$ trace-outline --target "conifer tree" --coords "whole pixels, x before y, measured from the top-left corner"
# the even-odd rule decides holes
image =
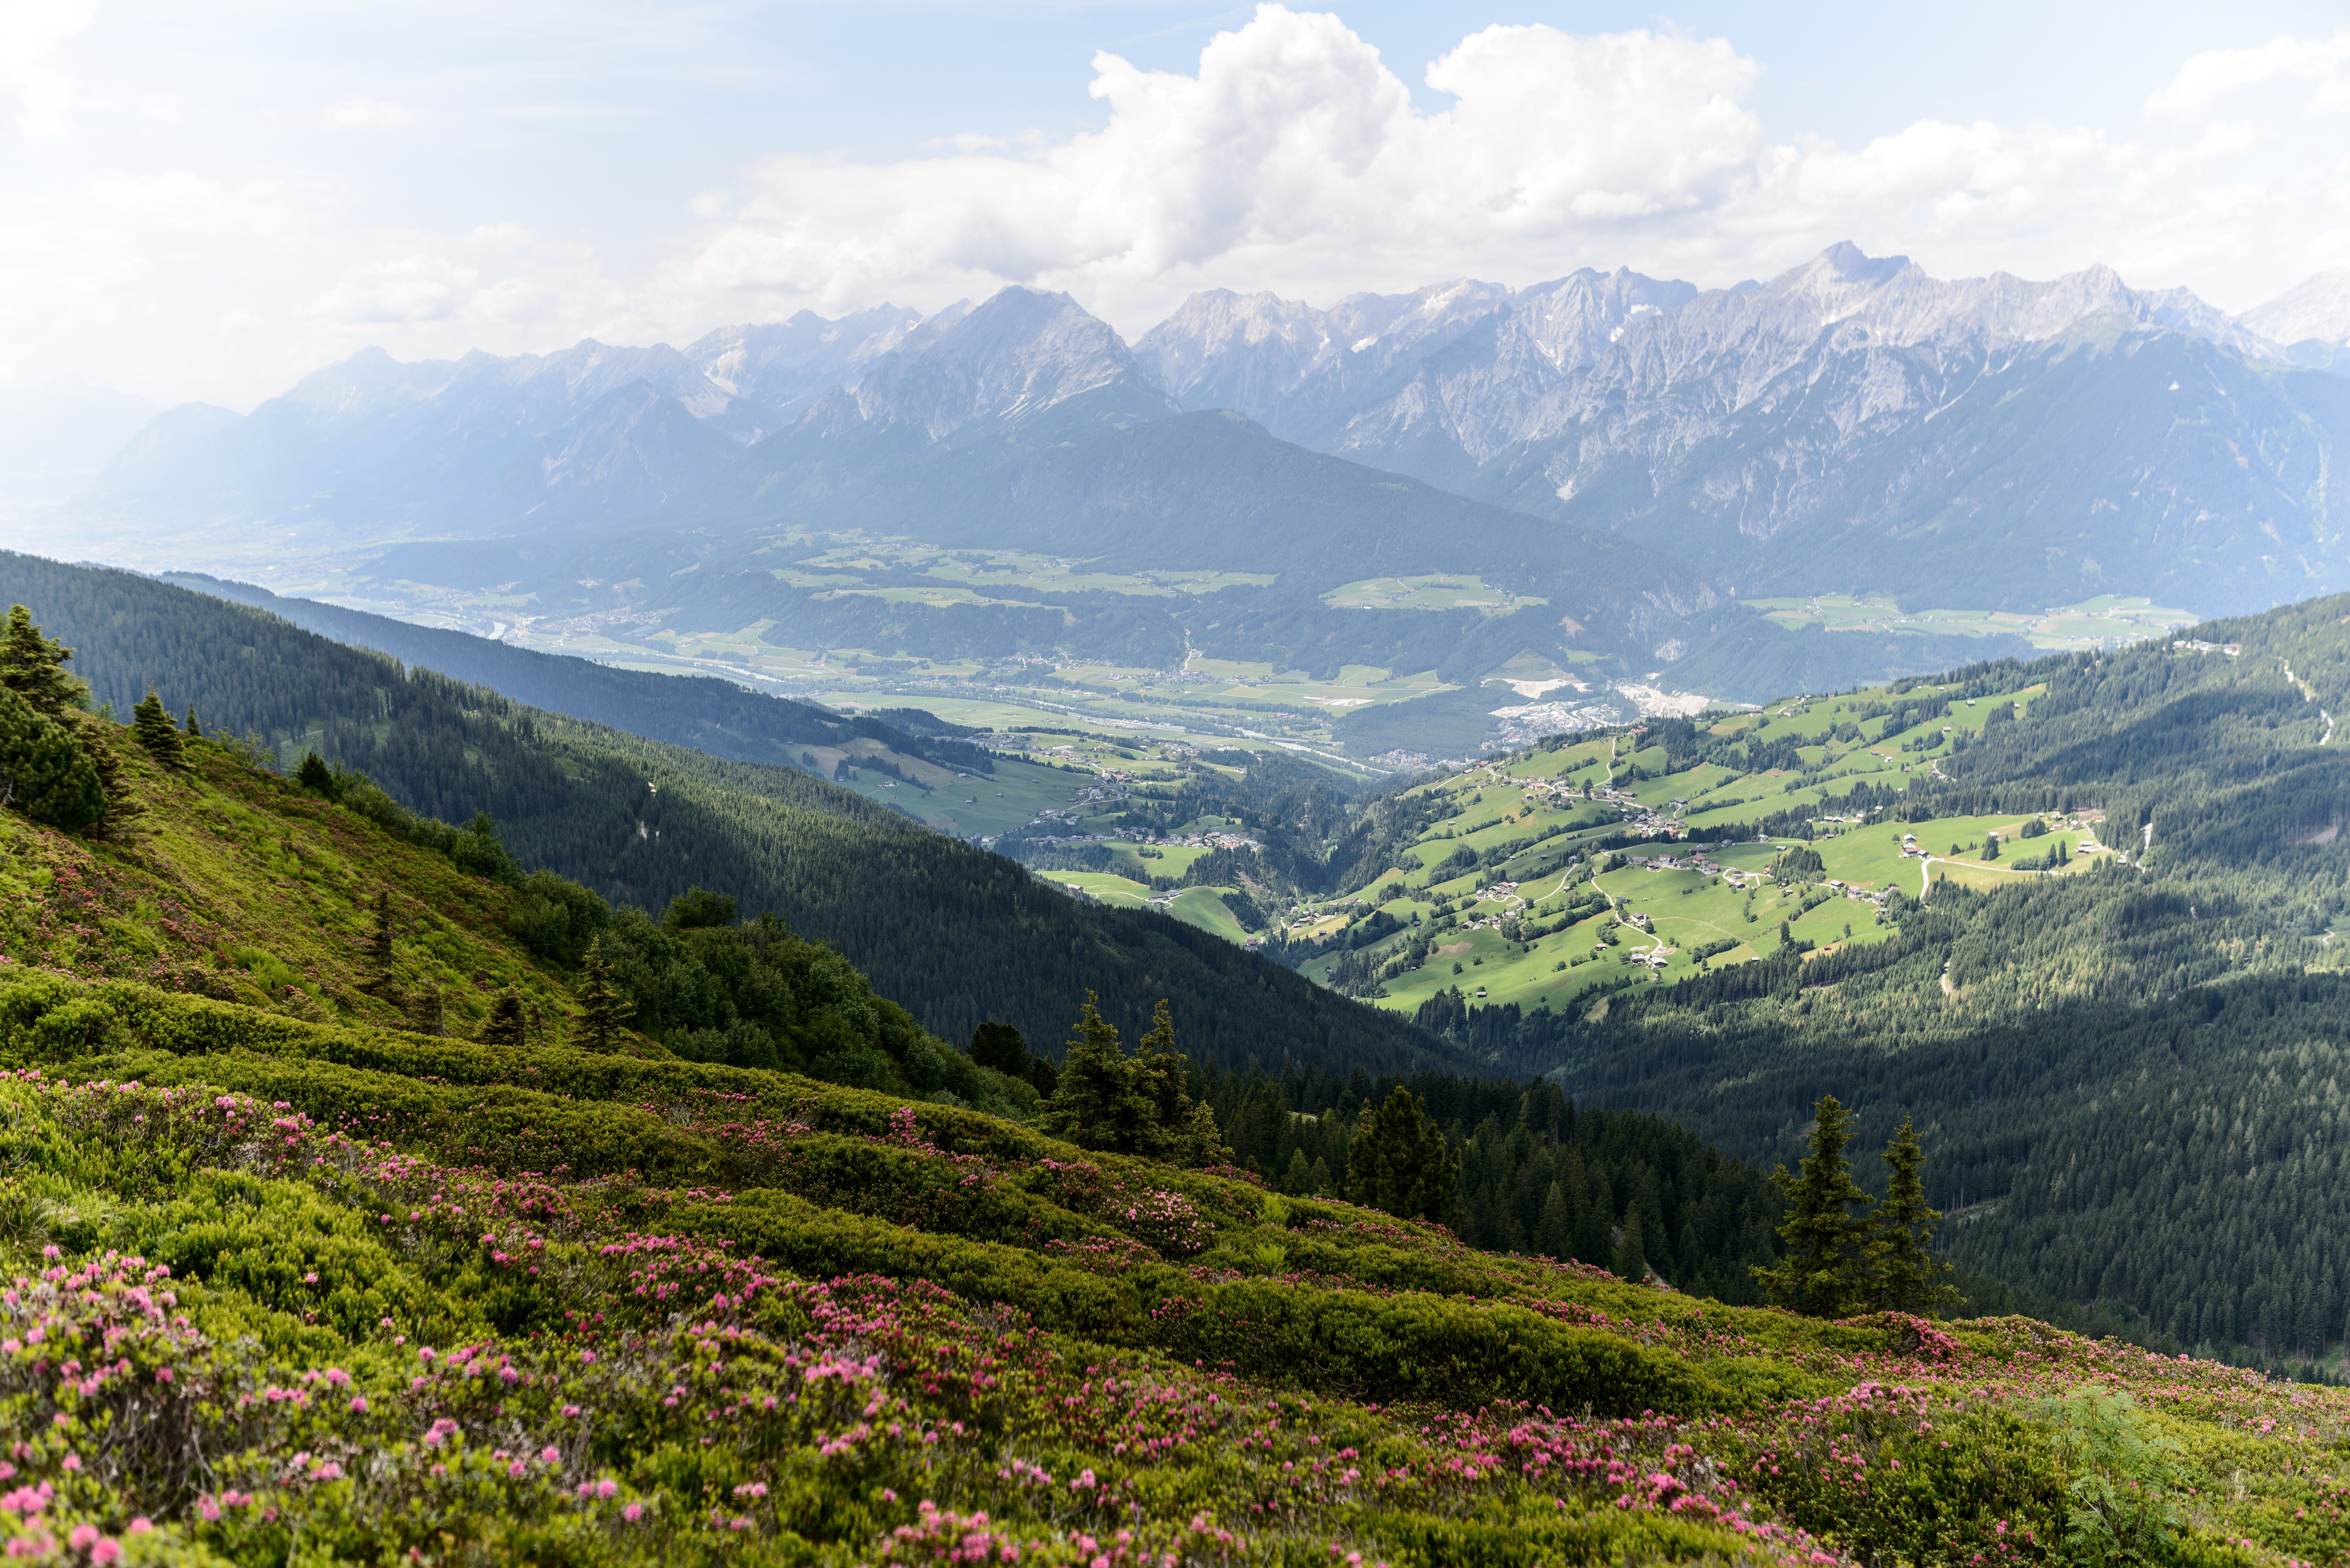
[[[1626,1210],[1622,1229],[1622,1239],[1617,1248],[1615,1272],[1619,1277],[1635,1283],[1647,1280],[1648,1271],[1646,1254],[1646,1241],[1640,1204],[1635,1203]]]
[[[1865,1211],[1872,1200],[1853,1180],[1844,1149],[1850,1137],[1852,1116],[1831,1094],[1817,1103],[1810,1150],[1797,1177],[1778,1167],[1771,1178],[1789,1202],[1789,1212],[1778,1233],[1787,1244],[1787,1253],[1775,1267],[1751,1266],[1771,1303],[1808,1315],[1835,1318],[1863,1309],[1876,1295],[1880,1248]]]
[[[68,831],[78,831],[101,820],[107,809],[107,798],[97,769],[66,725],[43,716],[16,691],[0,687],[0,805],[18,810],[35,819]]]
[[[1875,1215],[1880,1258],[1877,1303],[1887,1309],[1934,1315],[1958,1303],[1958,1293],[1943,1279],[1952,1265],[1932,1255],[1931,1245],[1934,1223],[1941,1215],[1927,1203],[1921,1175],[1923,1153],[1907,1115],[1883,1152],[1889,1173],[1887,1195]]]
[[[32,620],[27,607],[20,604],[11,607],[5,633],[0,631],[0,686],[16,692],[43,716],[55,719],[83,707],[86,686],[59,668],[73,657],[73,650],[43,635]]]
[[[523,1048],[527,1043],[525,1012],[522,999],[515,989],[509,986],[500,994],[482,1029],[480,1043],[485,1045],[515,1049]]]
[[[1029,1059],[1024,1042],[1018,1030],[1010,1024],[990,1021],[980,1023],[973,1031],[969,1054],[975,1064],[1016,1077],[1027,1076]]]
[[[583,1030],[588,1049],[608,1053],[618,1048],[627,1022],[633,1015],[634,1008],[611,981],[608,962],[602,952],[600,935],[591,940],[582,961],[583,972],[579,991],[583,1010]]]
[[[1136,1080],[1135,1064],[1125,1058],[1116,1029],[1100,1016],[1096,994],[1088,991],[1076,1035],[1069,1043],[1052,1097],[1038,1122],[1041,1130],[1092,1149],[1138,1153],[1148,1131],[1156,1126],[1156,1108]]]
[[[415,1029],[417,1033],[437,1037],[445,1034],[445,997],[442,986],[436,982],[430,982],[417,994],[415,1009]]]
[[[1190,1075],[1189,1059],[1174,1050],[1174,1036],[1169,1003],[1162,998],[1155,1007],[1152,1027],[1139,1043],[1132,1067],[1137,1086],[1152,1108],[1152,1118],[1133,1152],[1175,1162],[1193,1165],[1213,1162],[1224,1153],[1211,1107],[1194,1101],[1185,1089]]]
[[[389,889],[380,889],[373,906],[373,925],[367,950],[371,982],[379,988],[388,987],[391,980],[391,967],[394,956],[394,928]]]
[[[1403,1218],[1423,1218],[1448,1225],[1456,1214],[1461,1164],[1459,1152],[1449,1147],[1441,1129],[1425,1117],[1419,1099],[1399,1085],[1357,1129],[1348,1149],[1347,1193],[1351,1199]]]
[[[107,804],[100,827],[109,837],[125,837],[146,814],[146,807],[131,791],[130,778],[114,749],[114,735],[120,728],[101,717],[71,711],[66,718],[98,778]]]
[[[199,724],[195,705],[191,701],[187,709],[184,721],[184,730],[187,737],[192,739],[202,738],[203,732]]]
[[[184,766],[184,751],[182,737],[151,685],[146,695],[133,709],[133,738],[160,763],[170,768]]]

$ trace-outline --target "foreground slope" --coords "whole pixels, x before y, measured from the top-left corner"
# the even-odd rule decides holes
[[[227,749],[200,743],[192,775],[131,768],[154,826],[95,846],[6,819],[18,906],[73,906],[89,932],[16,931],[0,988],[1,1185],[0,1393],[12,1441],[0,1525],[13,1552],[93,1562],[1564,1563],[1734,1559],[1777,1565],[2131,1559],[2210,1565],[2331,1561],[2350,1546],[2330,1461],[2350,1397],[2066,1335],[2019,1318],[1945,1327],[1894,1314],[1828,1324],[1626,1284],[1577,1264],[1470,1251],[1444,1231],[1327,1199],[1277,1196],[1232,1168],[1192,1170],[1072,1147],[1010,1118],[775,1072],[679,1061],[640,1040],[615,1054],[583,1049],[560,967],[513,947],[510,883],[466,877],[358,812],[244,770]],[[390,1028],[338,963],[366,888],[453,901],[452,920],[403,936],[397,982],[413,990],[436,973],[529,988],[550,1019],[522,1044],[494,1045]],[[304,941],[286,955],[341,983],[304,1009],[231,980],[223,997],[87,976],[100,950]]]

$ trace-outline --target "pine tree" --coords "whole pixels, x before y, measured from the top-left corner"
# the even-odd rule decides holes
[[[1648,1271],[1646,1254],[1646,1237],[1640,1204],[1635,1203],[1626,1210],[1622,1229],[1622,1240],[1617,1246],[1615,1271],[1619,1277],[1635,1283],[1646,1282]]]
[[[989,1021],[977,1025],[972,1034],[969,1054],[975,1064],[1015,1077],[1026,1077],[1029,1059],[1024,1041],[1018,1030],[1010,1024]]]
[[[168,768],[184,767],[184,750],[182,737],[151,685],[145,697],[133,707],[133,738],[160,763]]]
[[[107,799],[99,775],[74,734],[63,724],[39,714],[20,694],[0,687],[0,805],[15,808],[34,819],[69,831],[78,831],[99,821],[107,812]]]
[[[1054,1093],[1039,1121],[1039,1129],[1089,1148],[1129,1153],[1139,1151],[1149,1129],[1156,1128],[1156,1107],[1137,1083],[1134,1064],[1125,1057],[1116,1030],[1099,1013],[1096,994],[1088,991],[1075,1037],[1069,1043]]]
[[[618,1048],[627,1023],[635,1012],[633,1006],[612,983],[599,936],[592,940],[582,961],[583,974],[579,989],[586,1046],[593,1051],[610,1052]]]
[[[430,982],[417,993],[414,1010],[414,1026],[417,1033],[437,1037],[446,1033],[445,998],[442,987],[436,982]]]
[[[373,926],[367,951],[371,983],[379,989],[389,987],[391,981],[391,970],[394,955],[394,927],[389,889],[380,889],[373,909]]]
[[[73,657],[73,650],[45,636],[33,622],[26,607],[20,604],[11,607],[5,630],[0,634],[0,686],[16,692],[43,716],[55,719],[83,707],[87,687],[59,668]]]
[[[1549,1187],[1540,1212],[1535,1237],[1535,1246],[1538,1252],[1558,1262],[1565,1262],[1574,1255],[1573,1216],[1564,1188],[1560,1182],[1554,1180]]]
[[[525,1012],[522,999],[515,989],[509,985],[499,996],[483,1027],[479,1039],[483,1045],[512,1049],[522,1049],[527,1043]]]
[[[1292,1195],[1308,1195],[1312,1190],[1312,1170],[1305,1150],[1302,1146],[1294,1149],[1280,1183],[1282,1190]]]
[[[1347,1194],[1351,1199],[1403,1218],[1422,1218],[1449,1225],[1456,1218],[1461,1165],[1460,1152],[1450,1148],[1441,1130],[1424,1116],[1420,1101],[1400,1085],[1357,1130],[1348,1150]]]
[[[1883,1152],[1890,1174],[1887,1196],[1875,1217],[1880,1261],[1877,1303],[1887,1309],[1933,1315],[1958,1303],[1958,1292],[1943,1280],[1952,1265],[1932,1255],[1933,1223],[1941,1216],[1927,1203],[1920,1172],[1924,1155],[1907,1115]]]
[[[296,772],[296,780],[301,786],[313,792],[331,798],[335,795],[337,781],[331,767],[315,750],[307,751]]]
[[[1195,1102],[1185,1089],[1190,1075],[1189,1059],[1174,1050],[1174,1036],[1169,1003],[1162,998],[1155,1008],[1151,1028],[1138,1044],[1136,1056],[1130,1064],[1136,1086],[1151,1108],[1151,1122],[1141,1132],[1135,1153],[1183,1164],[1209,1164],[1224,1153],[1211,1108]]]
[[[187,708],[184,722],[184,730],[187,737],[192,739],[202,738],[203,732],[199,723],[195,706],[192,701]]]
[[[1771,1303],[1813,1316],[1842,1317],[1862,1309],[1875,1296],[1880,1252],[1864,1210],[1873,1201],[1853,1180],[1844,1149],[1850,1137],[1852,1116],[1831,1094],[1817,1103],[1810,1151],[1798,1176],[1790,1176],[1781,1165],[1771,1177],[1789,1203],[1789,1212],[1778,1233],[1787,1244],[1786,1255],[1775,1267],[1751,1266]]]
[[[100,826],[108,837],[127,837],[146,812],[145,805],[133,794],[128,774],[115,752],[113,736],[120,728],[101,716],[69,711],[66,717],[103,791],[107,805]]]

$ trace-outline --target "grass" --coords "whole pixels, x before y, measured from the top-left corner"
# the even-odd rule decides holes
[[[1508,589],[1485,585],[1479,576],[1455,574],[1367,579],[1340,586],[1321,595],[1323,602],[1335,607],[1367,607],[1441,610],[1471,607],[1501,614],[1520,605],[1540,605],[1549,603],[1544,597],[1518,595]]]
[[[2132,641],[2196,624],[2205,618],[2185,609],[2157,606],[2149,599],[2105,596],[2037,613],[1929,608],[1907,613],[1889,599],[1826,595],[1818,597],[1747,600],[1788,630],[1818,624],[1829,631],[1864,629],[1918,635],[2021,635],[2043,650],[2094,649]]]

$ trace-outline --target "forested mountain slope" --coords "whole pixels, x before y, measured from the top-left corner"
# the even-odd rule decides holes
[[[1276,1193],[1245,1171],[1063,1141],[1020,1119],[1024,1086],[932,1040],[825,950],[690,901],[658,927],[542,877],[513,880],[488,837],[420,823],[322,769],[307,786],[257,771],[229,744],[181,741],[176,765],[120,734],[123,818],[88,840],[0,815],[9,965],[0,966],[0,1262],[16,1279],[0,1313],[13,1442],[0,1523],[11,1554],[105,1563],[385,1562],[811,1564],[862,1562],[1561,1563],[1669,1560],[1835,1568],[2114,1556],[2206,1568],[2330,1560],[2350,1546],[2329,1468],[2345,1396],[2076,1338],[2020,1318],[1941,1325],[1897,1311],[1826,1323],[1632,1284],[1582,1264],[1471,1251],[1441,1227],[1338,1199]],[[681,1059],[639,1034],[598,1034],[579,922],[616,948],[692,968],[775,1023],[770,1047],[833,1078]],[[1716,1209],[1748,1186],[1711,1152],[1543,1094],[1482,1096],[1503,1138],[1635,1187],[1618,1155],[1671,1149],[1670,1173]],[[653,964],[634,971],[640,1023],[687,1001]],[[392,998],[465,993],[433,1020],[404,1016]],[[1236,1123],[1274,1106],[1258,1084]]]
[[[948,739],[912,737],[872,717],[837,713],[812,704],[749,691],[731,680],[707,676],[671,676],[611,667],[579,659],[544,654],[467,633],[419,626],[317,600],[282,597],[257,587],[192,574],[163,574],[162,581],[259,608],[336,641],[388,653],[403,663],[493,690],[516,702],[735,761],[800,766],[806,747],[837,747],[862,737],[880,740],[895,752],[957,766],[984,765],[979,752]]]
[[[1619,997],[1601,1012],[1530,1020],[1517,1038],[1555,1063],[1569,1091],[1674,1116],[1752,1157],[1784,1154],[1823,1090],[1857,1100],[1869,1130],[1912,1113],[1939,1139],[1934,1196],[1960,1220],[1950,1232],[1953,1257],[2050,1292],[2126,1305],[2188,1345],[2245,1343],[2288,1362],[2333,1354],[2350,1314],[2350,1259],[2341,1255],[2350,1142],[2337,1091],[2350,1060],[2350,967],[2340,932],[2350,914],[2350,761],[2334,731],[2350,683],[2350,598],[2332,597],[2096,658],[1960,674],[2007,691],[2044,680],[2045,694],[1917,778],[1904,799],[1859,824],[1819,824],[1812,846],[1832,868],[1851,846],[1908,829],[1938,858],[1925,906],[1895,901],[1892,940],[1767,961]],[[1978,853],[1984,830],[2043,817],[2091,826],[2114,854],[2076,857],[2062,874],[2003,872]],[[2011,866],[2033,840],[2006,846]]]
[[[989,1017],[1010,1023],[1039,1044],[1056,1040],[1088,989],[1114,999],[1113,1022],[1139,1035],[1155,998],[1172,1000],[1201,1057],[1236,1068],[1296,1063],[1392,1071],[1455,1060],[1449,1047],[1404,1022],[1333,998],[1281,967],[1161,914],[1081,907],[1008,860],[925,829],[851,793],[793,770],[725,760],[525,708],[494,693],[319,638],[255,610],[130,575],[5,556],[0,597],[31,604],[50,635],[78,649],[72,668],[119,711],[152,682],[175,712],[192,703],[204,723],[364,771],[408,809],[450,822],[487,811],[517,859],[570,876],[616,900],[657,909],[696,885],[736,898],[746,911],[771,910],[812,938],[828,939],[938,1034],[961,1040]]]

